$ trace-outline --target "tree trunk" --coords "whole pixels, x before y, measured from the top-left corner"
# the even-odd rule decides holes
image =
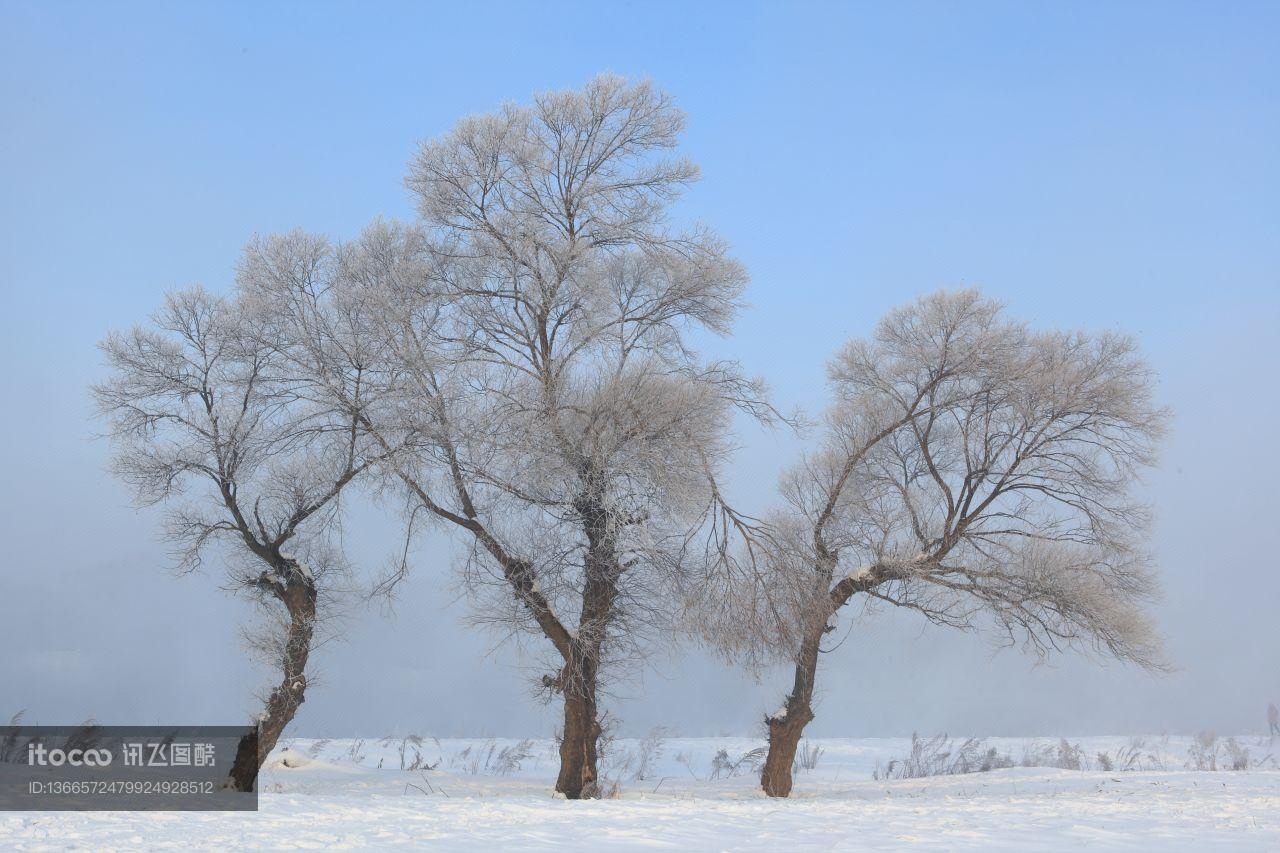
[[[564,696],[564,726],[560,748],[561,765],[556,788],[569,799],[595,798],[601,795],[598,773],[598,743],[602,730],[599,720],[597,697],[598,674],[606,634],[613,617],[621,568],[618,562],[614,530],[598,489],[576,501],[575,506],[581,517],[587,541],[584,563],[584,583],[578,633],[560,678]]]
[[[598,774],[598,741],[601,734],[596,697],[596,678],[595,667],[583,661],[576,668],[577,672],[568,672],[564,692],[564,724],[560,746],[560,769],[555,789],[569,799],[586,799],[598,797],[600,793]]]
[[[259,755],[258,751],[259,731],[256,726],[243,736],[237,745],[237,751],[230,774],[231,787],[236,791],[247,792],[253,791],[255,786],[259,767]]]
[[[260,718],[256,732],[241,739],[231,774],[231,781],[237,791],[253,791],[260,767],[277,743],[282,732],[292,720],[305,697],[306,682],[305,669],[312,644],[316,611],[316,589],[311,579],[290,565],[285,581],[278,581],[272,591],[285,606],[290,616],[281,663],[283,674],[281,682],[270,694]]]
[[[805,726],[813,719],[812,702],[820,639],[825,629],[825,620],[815,628],[811,628],[803,643],[796,661],[794,684],[781,712],[765,719],[769,734],[769,747],[761,778],[761,786],[769,797],[788,797],[792,789],[792,773],[796,754]]]

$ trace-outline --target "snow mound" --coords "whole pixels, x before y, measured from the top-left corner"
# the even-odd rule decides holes
[[[309,767],[331,767],[327,762],[321,762],[290,748],[285,748],[265,762],[265,769],[297,769]]]

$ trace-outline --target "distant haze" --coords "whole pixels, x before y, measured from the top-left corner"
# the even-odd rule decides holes
[[[850,336],[865,334],[885,311],[937,286],[977,285],[1038,326],[1121,328],[1135,333],[1161,376],[1160,397],[1176,411],[1162,466],[1146,486],[1159,514],[1153,540],[1166,592],[1156,614],[1178,671],[1162,676],[1067,656],[1044,665],[980,636],[927,627],[917,615],[876,610],[825,658],[814,735],[992,734],[1035,735],[1264,730],[1266,703],[1280,700],[1280,569],[1275,558],[1280,287],[1280,55],[1274,48],[1280,9],[1274,5],[684,5],[564,6],[289,5],[0,4],[0,354],[0,472],[0,717],[26,707],[30,722],[240,722],[268,678],[247,660],[235,626],[253,621],[251,604],[219,594],[215,562],[201,576],[171,577],[155,510],[137,511],[104,469],[109,450],[93,417],[86,386],[103,374],[95,343],[109,330],[144,320],[168,289],[194,282],[225,292],[241,245],[253,234],[299,227],[348,238],[373,216],[413,216],[401,179],[416,141],[446,131],[458,118],[543,89],[580,85],[600,70],[654,78],[690,115],[684,153],[704,170],[680,214],[715,225],[750,271],[749,302],[732,338],[704,343],[768,379],[780,407],[821,412],[825,359]],[[451,545],[439,537],[416,543],[413,572],[389,616],[375,604],[351,612],[346,639],[316,653],[317,675],[294,734],[549,735],[557,714],[532,698],[541,646],[529,637],[526,668],[513,668],[487,655],[498,638],[463,623],[469,611],[450,570]],[[757,732],[788,689],[782,669],[753,677],[689,648],[658,659],[643,678],[614,685],[607,706],[631,733],[662,724],[687,735]],[[763,509],[798,440],[744,429],[732,490],[747,508]],[[402,526],[394,511],[357,496],[345,532],[365,582],[398,553]]]

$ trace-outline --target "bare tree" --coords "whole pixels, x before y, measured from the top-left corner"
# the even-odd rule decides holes
[[[255,739],[246,739],[233,771],[233,781],[242,790],[250,789],[261,764],[305,699],[307,661],[317,641],[317,622],[326,612],[332,583],[346,567],[330,536],[337,524],[340,493],[371,463],[364,453],[364,438],[347,414],[305,398],[272,349],[262,345],[242,307],[195,288],[170,295],[150,326],[109,335],[101,345],[113,373],[93,390],[102,413],[108,417],[116,449],[114,472],[133,489],[140,505],[170,504],[167,527],[182,572],[198,568],[207,549],[215,543],[225,546],[231,589],[251,595],[268,611],[268,628],[254,640],[283,676],[266,698]]]
[[[759,388],[730,363],[704,362],[688,345],[689,326],[727,332],[746,276],[711,232],[669,227],[666,210],[698,171],[689,162],[660,156],[675,145],[684,120],[667,96],[648,85],[604,76],[578,91],[540,95],[530,107],[515,106],[461,121],[453,131],[421,147],[407,181],[420,200],[421,223],[415,228],[376,222],[357,242],[333,247],[295,233],[250,248],[240,285],[270,303],[292,326],[273,332],[317,372],[331,372],[347,329],[373,322],[371,336],[388,347],[364,365],[378,389],[360,410],[361,426],[390,461],[383,468],[409,499],[411,520],[430,519],[463,535],[470,546],[463,571],[481,621],[546,638],[556,661],[541,686],[565,699],[557,790],[574,799],[598,794],[599,686],[606,667],[641,658],[652,643],[667,640],[680,600],[716,559],[725,525],[744,522],[721,502],[715,480],[728,451],[726,435],[735,406],[767,419]],[[299,269],[328,270],[326,283],[317,289],[301,282]],[[348,391],[337,385],[328,390],[349,403]]]
[[[761,784],[769,796],[788,796],[797,743],[810,720],[821,643],[844,607],[854,600],[911,608],[938,624],[970,629],[986,626],[1040,654],[1080,645],[1146,666],[1160,666],[1159,644],[1140,608],[1157,590],[1142,545],[1149,513],[1131,494],[1136,478],[1153,460],[1168,414],[1152,401],[1153,376],[1130,338],[1117,333],[1039,332],[1004,317],[1000,305],[972,291],[934,293],[886,316],[869,339],[850,342],[829,365],[832,402],[820,445],[782,478],[783,506],[769,517],[770,536],[757,538],[747,574],[703,598],[708,635],[730,650],[779,653],[794,664],[794,684],[781,709],[766,719],[770,744]]]

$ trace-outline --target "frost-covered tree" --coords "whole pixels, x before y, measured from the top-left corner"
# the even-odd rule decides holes
[[[758,390],[733,364],[703,361],[688,344],[689,328],[727,332],[746,276],[719,239],[703,228],[679,229],[668,223],[668,207],[698,174],[694,164],[663,155],[675,146],[684,121],[667,96],[650,86],[604,75],[581,90],[540,95],[532,103],[462,120],[450,133],[421,146],[407,181],[418,198],[421,220],[413,227],[377,223],[355,242],[333,247],[302,234],[285,235],[251,248],[241,284],[291,320],[273,337],[292,342],[321,373],[348,354],[323,342],[372,323],[370,337],[387,346],[363,364],[379,391],[361,413],[361,426],[392,462],[385,469],[409,499],[413,522],[430,519],[459,534],[468,546],[464,574],[479,620],[544,638],[555,662],[540,684],[565,702],[557,790],[571,798],[595,796],[600,723],[599,686],[611,666],[636,659],[670,634],[680,603],[716,559],[726,524],[742,523],[720,499],[715,480],[728,450],[726,435],[735,406],[767,418]],[[326,270],[326,284],[312,288],[297,270]]]
[[[101,411],[108,419],[115,449],[114,472],[133,489],[139,505],[168,505],[167,537],[175,547],[180,571],[196,570],[212,546],[225,558],[231,590],[249,595],[264,608],[267,625],[250,640],[282,674],[260,713],[256,748],[246,740],[232,774],[238,788],[249,790],[262,762],[305,699],[307,660],[318,640],[317,625],[332,604],[332,588],[345,570],[345,561],[330,537],[339,521],[339,494],[372,463],[364,452],[365,440],[348,414],[308,397],[273,348],[264,344],[243,306],[195,288],[171,294],[150,325],[110,334],[101,344],[111,375],[92,389]]]
[[[704,597],[707,633],[725,649],[777,654],[794,664],[794,684],[781,709],[767,718],[769,749],[761,784],[770,796],[788,796],[797,744],[810,721],[821,643],[851,603],[881,603],[913,609],[935,624],[987,629],[1042,654],[1078,645],[1146,666],[1159,666],[1159,643],[1141,609],[1156,588],[1142,544],[1149,513],[1131,494],[1137,477],[1153,460],[1168,414],[1153,402],[1154,376],[1129,337],[1116,333],[1036,331],[1005,316],[1000,305],[971,291],[934,293],[886,316],[870,338],[849,343],[828,366],[832,398],[819,445],[781,479],[782,506],[769,516],[770,536],[758,539],[746,574]]]

